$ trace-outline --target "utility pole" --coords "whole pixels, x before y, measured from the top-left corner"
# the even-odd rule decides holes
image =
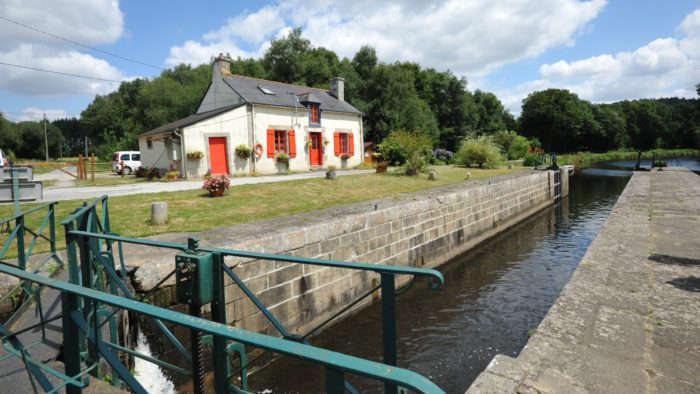
[[[46,162],[50,161],[49,160],[48,144],[47,129],[47,120],[44,112],[44,126],[45,142],[45,146]]]
[[[84,145],[84,156],[87,157],[88,155],[88,138],[89,137],[85,136]]]

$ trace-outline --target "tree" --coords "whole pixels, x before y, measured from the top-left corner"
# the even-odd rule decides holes
[[[506,123],[504,118],[507,113],[499,99],[493,93],[476,90],[473,95],[474,104],[477,112],[476,124],[473,129],[479,134],[491,134],[497,131],[506,129]]]
[[[263,64],[268,73],[269,78],[273,80],[288,83],[300,83],[303,79],[303,62],[308,53],[312,48],[310,41],[302,37],[302,32],[301,28],[295,28],[284,38],[272,40],[270,47],[266,52],[263,58]]]
[[[520,119],[520,135],[539,138],[546,151],[567,152],[579,151],[586,148],[583,138],[585,130],[596,127],[596,123],[589,103],[579,99],[577,95],[566,90],[560,89],[549,89],[532,93],[523,100],[522,111]]]
[[[528,151],[531,143],[524,137],[519,135],[514,131],[497,131],[492,137],[493,142],[500,146],[502,153],[507,156],[508,159],[513,160],[523,158]]]
[[[655,149],[658,145],[658,138],[666,132],[666,126],[661,117],[657,114],[654,102],[651,100],[637,100],[635,101],[625,101],[620,104],[626,123],[631,146],[636,149],[641,150]]]
[[[45,159],[45,141],[44,126],[43,122],[26,121],[17,123],[16,128],[21,139],[20,144],[15,152],[18,157],[32,159]],[[49,152],[49,157],[57,157],[59,152],[59,145],[65,142],[61,130],[52,124],[46,124],[46,135],[48,140]]]
[[[373,74],[373,78],[367,89],[368,96],[372,100],[368,103],[367,116],[367,140],[380,141],[386,137],[390,131],[402,129],[412,131],[421,131],[433,140],[437,140],[438,130],[437,123],[433,114],[427,104],[417,96],[412,72],[398,64],[378,66]]]

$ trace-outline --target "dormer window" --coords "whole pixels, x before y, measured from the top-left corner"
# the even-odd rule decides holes
[[[319,104],[317,103],[309,103],[309,123],[312,125],[320,125],[320,111]]]

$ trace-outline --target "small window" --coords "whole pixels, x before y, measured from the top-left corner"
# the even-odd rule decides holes
[[[147,138],[147,149],[153,149],[153,142],[151,138]]]
[[[339,145],[340,145],[339,149],[341,154],[348,154],[350,153],[349,146],[348,133],[340,133],[339,136]]]
[[[135,161],[140,161],[140,154],[133,154],[132,156],[132,160]]]
[[[287,153],[287,145],[288,147],[287,138],[287,131],[285,130],[275,130],[275,152],[276,154]]]
[[[129,161],[130,159],[130,155],[128,154],[123,154],[120,156],[120,160],[123,161]]]
[[[276,93],[270,89],[267,88],[262,86],[258,86],[258,89],[264,93],[264,94],[271,95],[275,95]]]
[[[313,125],[320,125],[320,113],[319,104],[317,103],[310,103],[309,106],[309,123]]]

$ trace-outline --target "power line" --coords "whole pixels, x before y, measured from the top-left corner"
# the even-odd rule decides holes
[[[0,20],[1,19],[25,28],[69,43],[94,51],[101,53],[124,60],[134,63],[150,67],[161,70],[166,70],[164,68],[146,63],[119,55],[103,50],[89,46],[85,44],[56,35],[33,27],[16,21],[2,16],[0,16]]]
[[[10,66],[20,68],[49,73],[80,78],[95,80],[114,83],[120,83],[124,81],[119,81],[101,78],[96,77],[92,77],[74,74],[55,71],[25,66],[15,64],[0,62],[0,65]]]

